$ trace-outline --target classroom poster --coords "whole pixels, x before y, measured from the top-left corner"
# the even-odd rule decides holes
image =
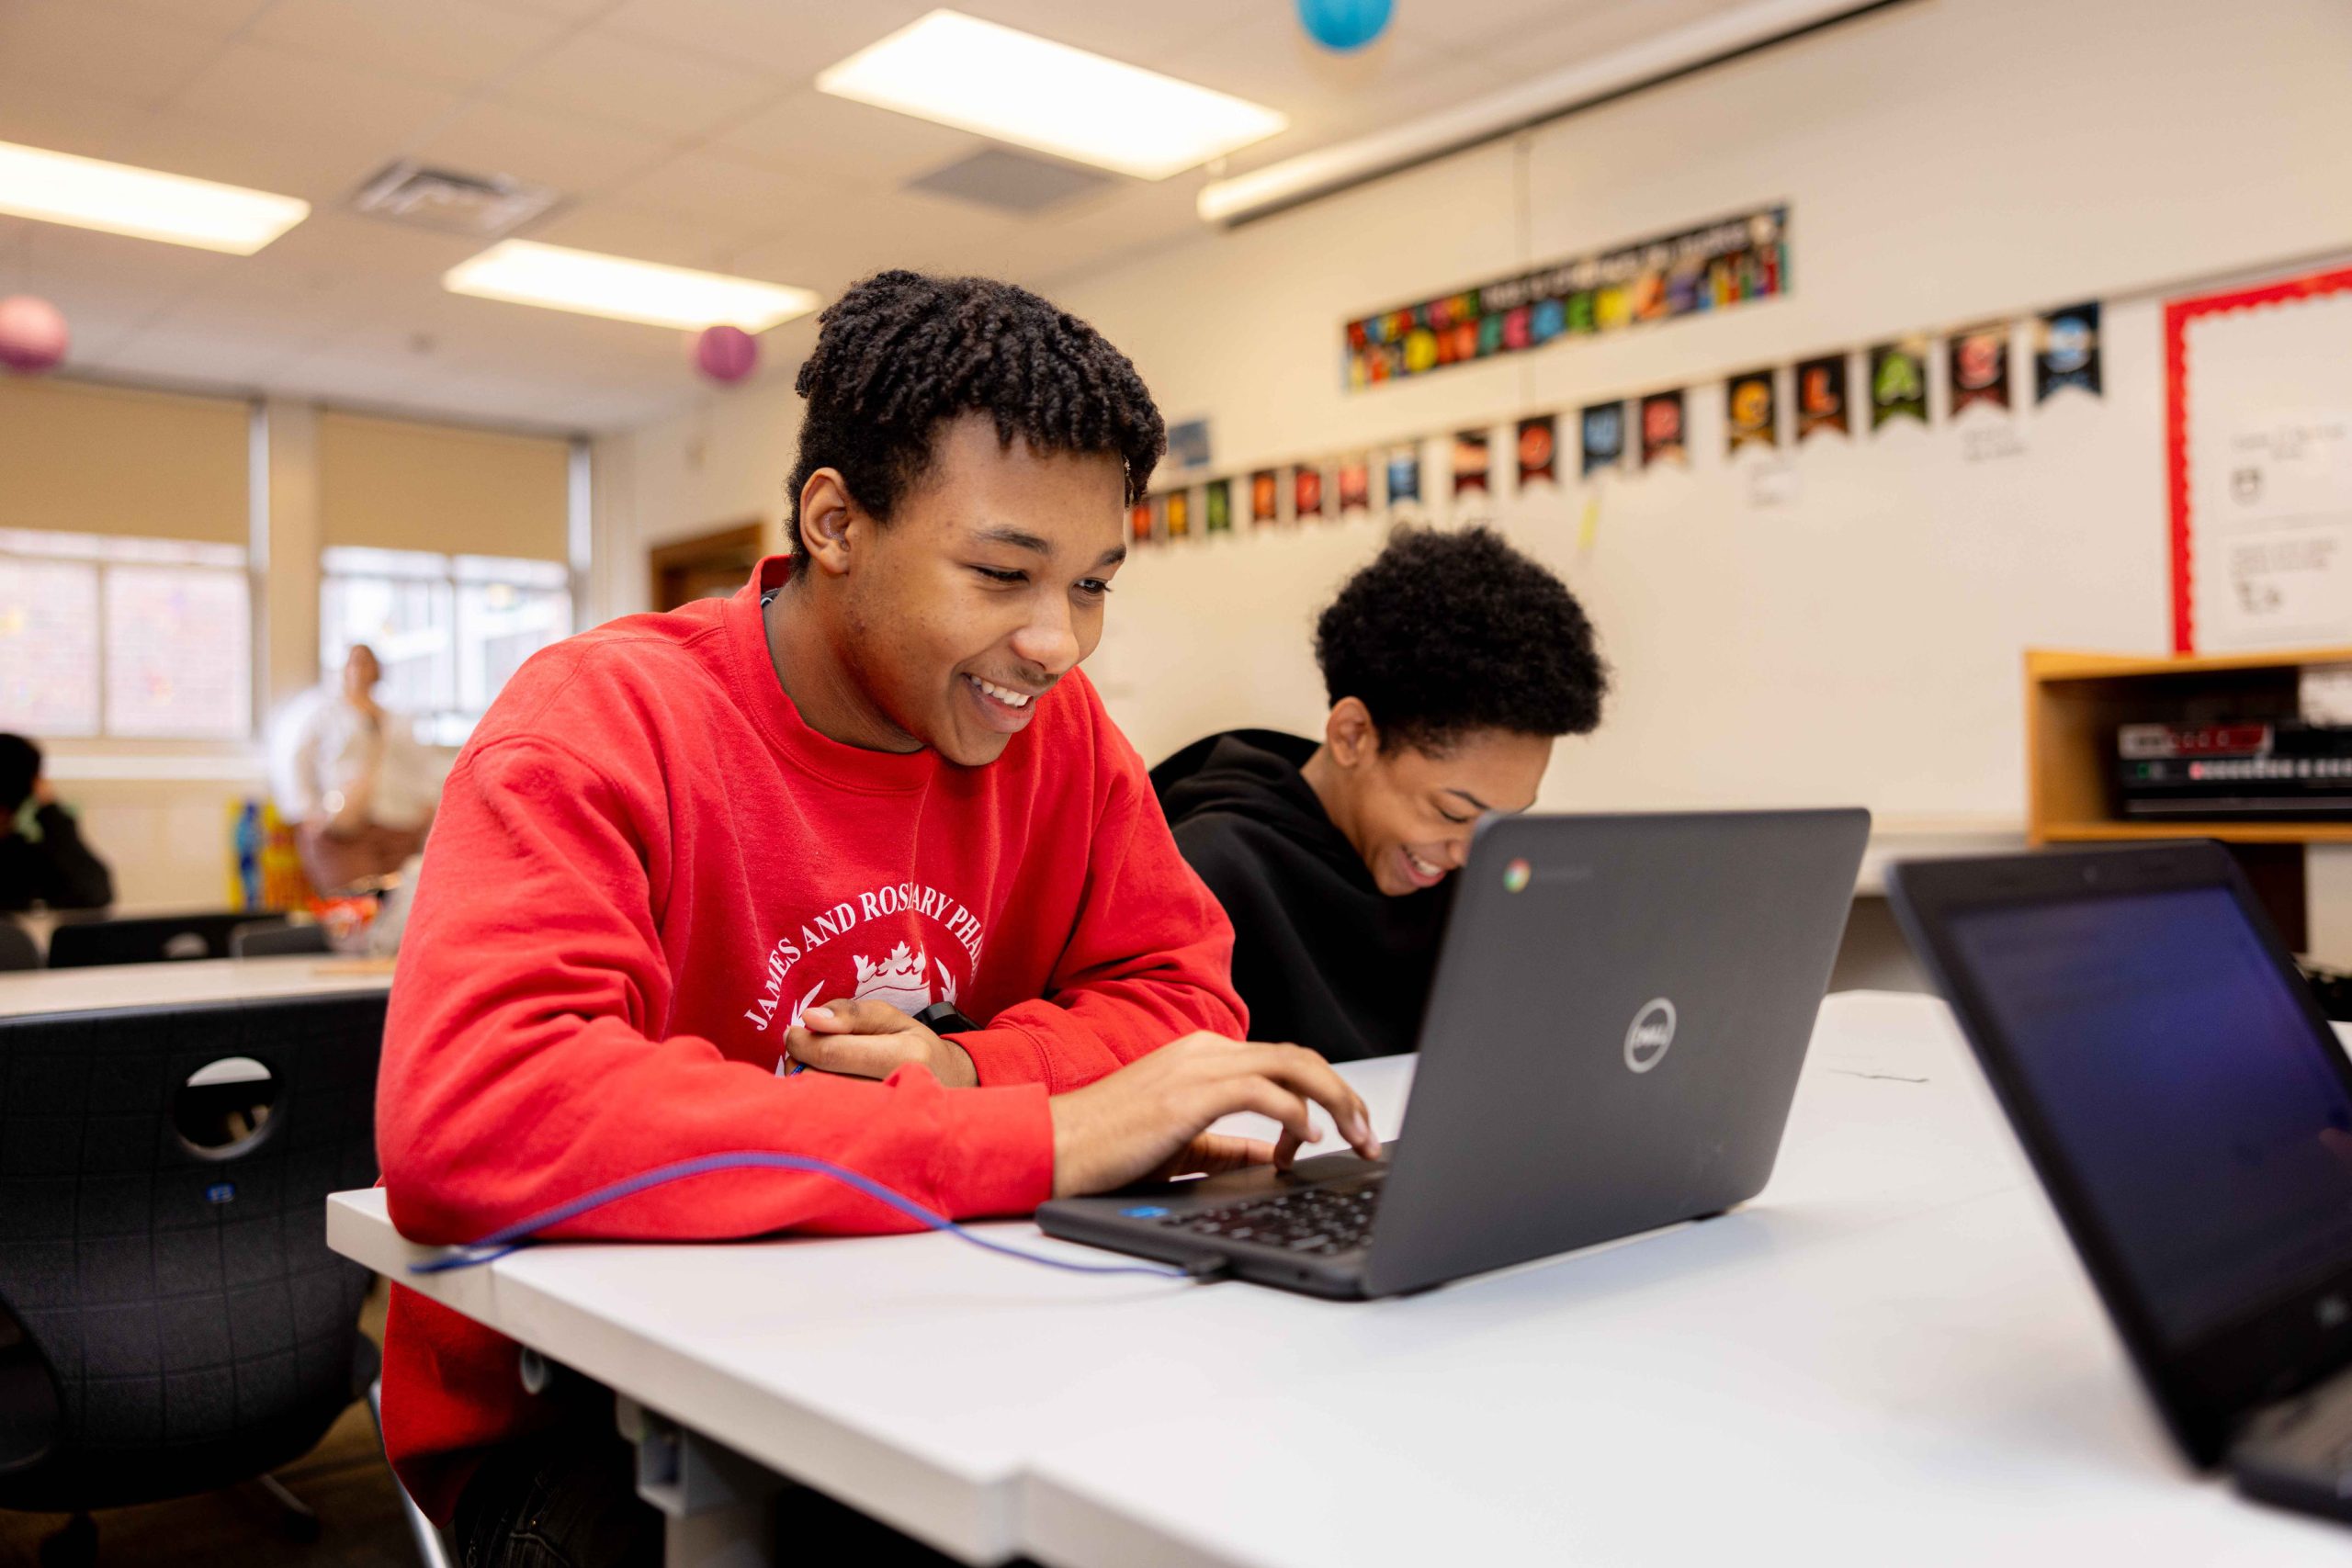
[[[1279,479],[1276,470],[1269,468],[1256,471],[1250,477],[1251,519],[1253,525],[1261,526],[1275,523],[1279,514]]]
[[[1774,448],[1779,443],[1775,371],[1769,367],[1729,378],[1726,383],[1727,452],[1735,455],[1748,447]]]
[[[1556,419],[1552,413],[1521,419],[1517,424],[1517,487],[1523,491],[1533,484],[1556,484]]]
[[[1221,478],[1208,482],[1204,489],[1204,522],[1205,533],[1224,533],[1232,531],[1231,479]]]
[[[1452,493],[1456,499],[1467,493],[1489,493],[1489,436],[1486,431],[1459,431],[1453,435],[1452,447],[1453,464]]]
[[[1642,468],[1645,469],[1668,462],[1687,466],[1688,458],[1683,390],[1679,389],[1645,396],[1640,404]]]
[[[1154,510],[1152,501],[1147,497],[1131,508],[1129,515],[1130,536],[1132,541],[1138,544],[1149,544],[1155,539]]]
[[[2034,368],[2036,405],[2068,387],[2080,389],[2098,399],[2102,394],[2102,371],[2099,341],[2101,305],[2093,301],[2044,313],[2036,321]]]
[[[1342,517],[1369,512],[1371,505],[1371,461],[1369,454],[1356,453],[1343,458],[1339,465],[1336,480],[1338,511]]]
[[[1589,477],[1600,468],[1622,466],[1625,449],[1624,405],[1622,401],[1585,407],[1579,414],[1580,447],[1580,474]]]
[[[1913,418],[1924,424],[1928,422],[1926,362],[1922,347],[1915,339],[1877,344],[1869,350],[1871,410],[1871,428],[1874,432],[1897,418]]]
[[[1167,536],[1171,539],[1186,537],[1190,532],[1190,491],[1181,490],[1169,492],[1166,498],[1165,515]]]
[[[1323,474],[1319,465],[1298,465],[1293,471],[1293,511],[1295,519],[1302,522],[1309,518],[1319,518],[1325,513]]]
[[[1956,416],[1967,409],[1980,404],[2006,411],[2011,406],[2009,367],[2010,326],[2005,322],[1974,328],[1954,334],[1946,344],[1951,416]]]
[[[1388,503],[1393,513],[1398,508],[1418,509],[1421,500],[1420,456],[1418,444],[1409,444],[1390,449],[1385,463],[1386,490]]]
[[[1788,291],[1788,206],[1778,204],[1689,230],[1653,238],[1349,320],[1342,325],[1343,381],[1353,391],[1488,357],[1534,348],[1558,339],[1597,333],[1780,296]]]
[[[1841,353],[1802,362],[1795,367],[1794,375],[1797,418],[1796,439],[1800,445],[1814,434],[1826,431],[1850,434],[1847,355]]]

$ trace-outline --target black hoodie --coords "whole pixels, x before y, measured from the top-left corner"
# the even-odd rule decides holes
[[[1414,1050],[1451,894],[1451,883],[1400,897],[1383,895],[1353,846],[1333,824],[1301,771],[1317,743],[1279,732],[1251,729],[1209,737],[1171,756],[1150,773],[1181,852],[1224,906],[1236,930],[1233,982],[1249,1010],[1251,1039],[1307,1044],[1334,1061]]]

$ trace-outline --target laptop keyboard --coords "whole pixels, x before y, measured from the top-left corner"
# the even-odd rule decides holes
[[[1207,1210],[1170,1214],[1157,1223],[1186,1234],[1259,1244],[1301,1254],[1329,1257],[1358,1249],[1367,1243],[1383,1186],[1382,1174],[1372,1174]]]

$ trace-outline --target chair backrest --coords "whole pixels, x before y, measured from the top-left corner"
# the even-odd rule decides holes
[[[315,923],[295,924],[281,919],[242,923],[232,930],[230,940],[230,956],[243,958],[290,954],[323,954],[332,951],[325,926]]]
[[[259,915],[252,911],[223,911],[172,916],[62,922],[50,934],[48,965],[54,968],[229,957],[231,933],[237,925],[255,922]]]
[[[27,931],[5,916],[0,916],[0,971],[16,971],[36,969],[43,965],[40,946]]]
[[[46,1371],[55,1428],[44,1444],[22,1411],[40,1402],[18,1371],[0,1385],[17,1413],[0,1419],[16,1454],[0,1453],[0,1507],[71,1511],[187,1495],[257,1475],[308,1450],[356,1394],[374,1360],[356,1326],[368,1273],[329,1251],[323,1238],[327,1194],[374,1181],[373,1098],[387,998],[342,995],[0,1019],[0,1314],[12,1317]],[[225,1148],[199,1150],[206,1123],[243,1135]]]

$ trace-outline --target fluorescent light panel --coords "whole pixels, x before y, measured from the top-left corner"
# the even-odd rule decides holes
[[[235,254],[252,254],[307,217],[310,205],[300,199],[0,141],[0,213]]]
[[[938,9],[825,71],[816,79],[819,90],[1144,179],[1159,180],[1285,130],[1286,117],[1253,103],[954,11]]]
[[[642,323],[692,329],[729,323],[753,333],[811,311],[820,301],[810,290],[518,240],[509,239],[446,273],[444,286],[458,293]]]

